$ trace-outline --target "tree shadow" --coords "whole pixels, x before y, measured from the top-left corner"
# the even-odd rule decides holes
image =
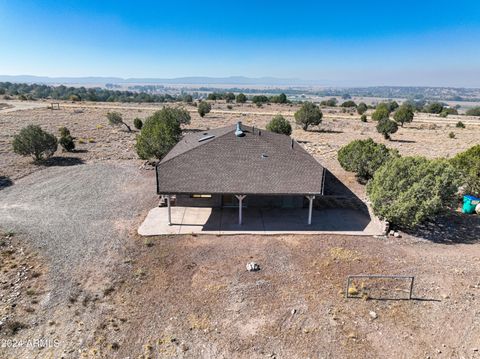
[[[416,143],[416,141],[410,140],[394,139],[390,139],[391,142],[406,143]]]
[[[413,236],[425,239],[436,243],[445,244],[469,244],[480,243],[480,216],[476,215],[468,215],[456,212],[451,212],[442,215],[432,221],[427,222],[413,229],[403,231]]]
[[[13,182],[9,177],[5,176],[0,176],[0,190],[2,189],[13,185]]]
[[[329,129],[325,129],[319,128],[321,129],[314,129],[308,130],[308,132],[325,133],[334,133],[338,134],[339,133],[343,133],[343,131]]]
[[[57,166],[62,167],[80,165],[85,163],[81,158],[73,157],[61,157],[55,156],[42,161],[38,164],[40,164],[46,167],[52,167]]]
[[[69,152],[74,153],[86,153],[89,151],[85,149],[75,149]]]

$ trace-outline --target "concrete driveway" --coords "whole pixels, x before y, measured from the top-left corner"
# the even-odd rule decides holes
[[[381,223],[376,218],[372,218],[359,211],[348,209],[333,209],[313,210],[312,225],[307,225],[308,209],[269,209],[249,208],[243,209],[243,225],[238,225],[238,209],[230,208],[172,207],[172,225],[168,225],[168,210],[165,206],[151,209],[145,220],[139,228],[138,233],[144,236],[172,234],[202,233],[209,234],[274,234],[278,233],[307,234],[334,233],[356,235],[377,235],[382,233]]]

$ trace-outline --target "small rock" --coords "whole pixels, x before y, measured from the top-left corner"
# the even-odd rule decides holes
[[[292,316],[293,315],[296,313],[296,309],[292,309],[291,312]]]
[[[394,236],[395,231],[394,230],[390,230],[389,233],[390,236]]]
[[[378,317],[376,312],[372,311],[370,311],[369,314],[372,319],[377,319],[377,317]]]
[[[477,352],[480,350],[477,348],[473,348],[472,350],[473,352]]]
[[[256,263],[254,262],[250,262],[248,263],[247,263],[246,267],[247,271],[253,272],[254,271],[258,271],[260,270],[260,266]]]
[[[401,238],[401,236],[399,232],[394,232],[394,234],[393,234],[395,238]]]

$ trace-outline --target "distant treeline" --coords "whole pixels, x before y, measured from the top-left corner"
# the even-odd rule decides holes
[[[80,101],[109,102],[168,102],[183,101],[182,96],[174,96],[167,94],[150,94],[141,92],[113,90],[98,88],[94,88],[58,86],[54,86],[35,84],[24,84],[5,82],[0,82],[0,95],[16,96],[24,100],[49,99]]]

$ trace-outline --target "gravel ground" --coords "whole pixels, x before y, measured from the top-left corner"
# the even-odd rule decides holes
[[[115,262],[110,259],[123,250],[129,233],[135,230],[137,222],[144,216],[144,212],[154,206],[156,198],[153,171],[138,171],[139,161],[112,162],[108,161],[65,167],[55,167],[39,171],[16,182],[14,186],[3,189],[0,196],[0,227],[27,235],[31,245],[46,257],[51,266],[52,281],[56,285],[51,297],[61,301],[70,290],[77,273],[85,272],[88,267],[94,266],[96,272],[107,272]]]

